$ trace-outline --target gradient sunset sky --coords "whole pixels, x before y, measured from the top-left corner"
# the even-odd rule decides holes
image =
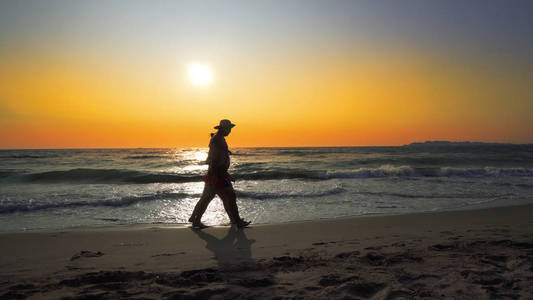
[[[533,143],[533,1],[181,1],[0,1],[0,148],[206,147],[213,128],[223,117],[238,125],[227,139],[231,146],[321,146],[400,145],[416,141],[437,140]],[[213,71],[213,82],[204,86],[193,85],[186,69],[192,62],[207,66]]]

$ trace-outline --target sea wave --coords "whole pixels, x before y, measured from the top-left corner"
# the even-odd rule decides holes
[[[0,179],[2,178],[6,178],[14,176],[18,176],[17,175],[22,173],[22,170],[3,169],[0,169]]]
[[[21,176],[22,180],[29,182],[75,182],[98,183],[179,183],[201,181],[202,175],[186,174],[181,175],[164,173],[154,173],[141,171],[121,169],[96,169],[78,168],[64,171],[53,171],[29,174]]]
[[[147,202],[166,199],[177,200],[187,198],[199,198],[202,194],[195,193],[157,192],[159,193],[137,196],[128,196],[119,198],[98,200],[94,201],[82,200],[70,202],[44,203],[34,203],[36,202],[21,204],[0,204],[0,214],[6,214],[18,212],[30,212],[43,210],[75,208],[80,207],[120,207],[129,206],[141,202]],[[236,192],[237,196],[243,198],[263,200],[286,198],[312,198],[323,197],[338,194],[345,192],[344,188],[336,187],[328,190],[310,193],[272,193],[250,192],[238,190]]]
[[[422,168],[418,167],[384,165],[376,168],[362,168],[346,171],[307,170],[303,169],[261,168],[254,168],[252,172],[247,172],[241,168],[234,170],[233,177],[238,180],[278,180],[287,179],[320,180],[351,178],[356,179],[388,177],[401,177],[406,178],[421,177],[533,177],[533,169],[521,168],[497,168],[493,167],[477,168],[431,167]],[[143,171],[123,169],[99,169],[78,168],[68,170],[33,173],[28,174],[11,172],[2,172],[0,177],[2,181],[38,183],[58,183],[65,182],[88,183],[132,183],[136,184],[153,183],[176,183],[199,182],[203,180],[203,174],[197,173],[187,173],[183,174]]]
[[[39,204],[40,203],[17,204],[0,204],[0,214],[5,214],[17,212],[29,212],[42,210],[71,208],[84,207],[120,207],[132,205],[141,202],[146,202],[163,199],[182,199],[188,197],[198,197],[201,195],[199,194],[177,193],[161,192],[156,194],[137,196],[129,196],[120,198],[91,201],[84,200],[71,202],[45,203]]]
[[[418,199],[416,198],[429,199],[463,199],[486,198],[492,198],[499,197],[497,198],[508,197],[515,195],[511,193],[499,194],[465,193],[439,194],[437,193],[432,194],[416,193],[385,192],[360,191],[353,194],[355,195],[372,196],[384,197],[382,196],[401,198]]]
[[[43,158],[47,158],[56,157],[56,155],[41,155],[23,154],[14,154],[12,155],[4,155],[0,156],[0,159],[30,159]]]
[[[508,164],[511,166],[520,166],[520,164],[525,162],[528,158],[517,156],[481,156],[470,155],[456,156],[438,155],[424,156],[406,155],[397,155],[393,156],[389,155],[383,155],[371,157],[364,157],[350,158],[348,159],[341,157],[332,165],[342,167],[351,166],[355,167],[372,166],[395,165],[423,166],[446,166],[463,167],[475,165],[482,166],[492,164]]]
[[[253,192],[237,191],[236,193],[238,197],[254,199],[263,200],[273,199],[290,198],[316,198],[340,194],[346,191],[346,190],[340,187],[336,187],[328,190],[309,193],[300,193],[302,192],[294,193],[269,193]]]
[[[329,178],[363,178],[386,177],[490,177],[521,176],[528,177],[533,176],[533,169],[521,168],[497,168],[493,167],[475,168],[436,167],[422,167],[400,166],[385,165],[375,168],[361,168],[356,170],[344,172],[329,172],[326,177]]]
[[[165,158],[164,156],[158,155],[130,155],[132,156],[127,156],[123,158],[125,159],[158,159]]]
[[[234,156],[241,156],[245,157],[256,156],[261,155],[261,153],[257,153],[243,152],[236,150],[238,151],[233,151],[231,155]]]

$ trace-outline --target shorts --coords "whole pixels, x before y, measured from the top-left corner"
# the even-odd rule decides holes
[[[214,187],[217,189],[221,189],[229,187],[233,187],[231,181],[235,181],[228,172],[223,173],[225,174],[219,175],[217,177],[215,181],[215,175],[210,172],[208,172],[204,177],[204,182],[207,184],[213,185],[214,182]]]

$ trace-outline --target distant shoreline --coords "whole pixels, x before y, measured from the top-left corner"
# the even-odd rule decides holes
[[[529,146],[533,145],[533,144],[517,144],[513,143],[481,142],[464,141],[460,142],[446,141],[426,141],[424,142],[415,142],[408,144],[404,145],[402,145],[407,147],[412,146]]]

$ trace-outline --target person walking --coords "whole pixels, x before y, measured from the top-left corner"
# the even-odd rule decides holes
[[[206,161],[209,165],[207,174],[204,177],[205,185],[201,196],[195,207],[189,220],[194,228],[203,228],[208,227],[200,221],[209,204],[217,194],[222,201],[225,209],[229,217],[232,224],[236,224],[239,228],[248,226],[251,223],[240,218],[236,201],[236,196],[232,184],[233,179],[228,172],[230,164],[230,152],[225,139],[230,133],[235,124],[232,124],[230,120],[224,119],[220,121],[219,125],[213,128],[218,129],[217,134],[211,134],[211,139],[209,145],[209,153]]]

